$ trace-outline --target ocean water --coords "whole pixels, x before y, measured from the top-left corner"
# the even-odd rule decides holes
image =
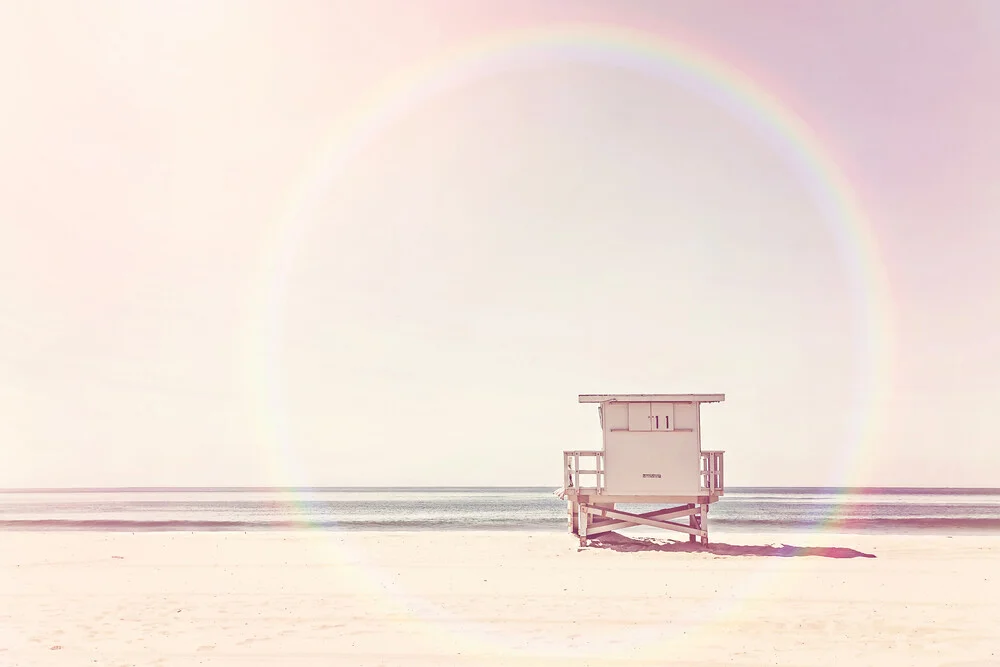
[[[552,487],[496,488],[127,489],[113,489],[0,491],[0,530],[183,531],[238,530],[540,530],[563,531],[567,529],[566,504],[555,496]],[[743,532],[792,532],[820,530],[853,533],[896,533],[979,534],[1000,533],[1000,489],[885,489],[763,488],[729,489],[723,499],[710,507],[709,528]],[[620,505],[627,511],[645,511],[652,507]]]

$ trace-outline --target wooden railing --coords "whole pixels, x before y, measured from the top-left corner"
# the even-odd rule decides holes
[[[715,450],[701,451],[701,466],[702,488],[707,490],[710,494],[724,492],[724,461],[723,459],[724,451]]]
[[[604,489],[604,452],[599,450],[569,450],[564,452],[564,489],[595,489],[599,492]],[[585,466],[581,468],[581,463]]]
[[[599,494],[605,487],[604,452],[599,450],[568,450],[563,452],[564,458],[564,490],[573,489],[596,490]],[[709,494],[720,494],[724,492],[724,451],[717,450],[701,451],[700,475],[701,479],[701,488]]]

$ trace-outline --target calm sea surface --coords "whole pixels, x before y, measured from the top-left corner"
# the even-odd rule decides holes
[[[313,529],[318,530],[566,530],[566,505],[553,494],[553,487],[497,488],[412,488],[208,489],[116,489],[0,491],[0,530],[79,530],[102,531],[180,530],[184,531]],[[789,532],[807,530],[850,532],[969,534],[1000,533],[1000,489],[877,489],[765,488],[730,488],[723,500],[711,506],[709,527],[740,532]],[[647,507],[622,505],[622,509],[643,510]]]

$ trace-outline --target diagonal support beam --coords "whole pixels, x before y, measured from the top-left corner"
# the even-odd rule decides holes
[[[685,533],[702,537],[707,537],[707,531],[703,529],[696,529],[669,521],[652,519],[639,515],[603,508],[581,505],[579,511],[592,515],[615,519],[627,525],[642,525]],[[605,529],[609,527],[605,525],[587,530],[587,536],[595,535],[595,530]],[[697,510],[685,510],[680,516],[689,515]]]
[[[690,516],[699,512],[697,506],[684,506],[653,510],[653,511],[632,515],[643,518],[664,520]],[[588,529],[588,535],[596,535],[635,525],[632,521],[623,521],[613,520],[592,525]],[[600,513],[603,508],[590,508],[593,515],[605,517],[608,515]]]

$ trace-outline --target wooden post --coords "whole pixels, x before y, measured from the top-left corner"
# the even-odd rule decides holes
[[[704,534],[701,538],[702,545],[708,545],[707,523],[706,519],[707,511],[707,504],[700,504],[699,521],[699,527],[704,530]]]
[[[693,512],[689,517],[689,527],[693,529],[698,529],[698,516]],[[689,534],[689,543],[695,543],[698,537],[694,534]],[[687,506],[692,509],[695,507],[691,504]]]

